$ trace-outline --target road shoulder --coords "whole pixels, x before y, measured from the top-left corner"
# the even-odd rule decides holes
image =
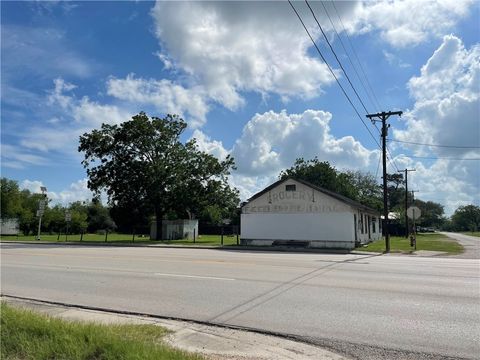
[[[213,360],[219,360],[230,359],[234,360],[289,359],[316,359],[343,360],[347,358],[333,352],[314,346],[279,337],[252,332],[216,326],[212,326],[189,322],[129,315],[103,311],[91,310],[36,301],[2,296],[1,300],[12,306],[25,308],[70,321],[81,321],[108,324],[155,324],[166,328],[172,332],[165,340],[170,346],[187,351],[200,353]]]

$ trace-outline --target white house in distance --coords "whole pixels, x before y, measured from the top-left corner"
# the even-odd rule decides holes
[[[359,245],[380,239],[382,235],[380,213],[346,197],[301,180],[288,178],[276,182],[253,196],[242,206],[241,223],[241,239],[243,245],[282,245],[301,246],[315,248],[352,249]]]

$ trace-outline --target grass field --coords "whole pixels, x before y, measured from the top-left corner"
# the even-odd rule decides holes
[[[463,246],[444,235],[435,233],[426,233],[424,234],[417,234],[417,250],[423,250],[447,252],[449,254],[458,254],[463,252]],[[414,251],[414,248],[410,246],[410,240],[403,237],[392,236],[390,239],[391,252],[409,253]],[[383,239],[371,243],[366,247],[360,247],[356,249],[362,251],[381,252],[385,251],[385,240]]]
[[[467,235],[471,236],[480,237],[480,232],[463,232],[461,233]]]
[[[105,235],[97,234],[83,234],[83,238],[80,234],[70,234],[66,237],[64,233],[59,236],[58,234],[51,235],[45,234],[41,234],[41,241],[62,242],[68,241],[75,242],[79,241],[90,242],[105,242]],[[107,236],[107,242],[132,242],[133,237],[132,234],[128,234],[109,233]],[[21,235],[17,236],[2,236],[0,239],[8,241],[36,241],[36,235]],[[141,237],[137,234],[135,237],[135,242],[150,242],[150,239],[148,235]]]
[[[221,235],[201,235],[197,237],[195,243],[191,240],[154,241],[150,240],[149,236],[140,237],[136,234],[135,239],[135,243],[167,244],[174,245],[198,245],[221,246]],[[41,241],[58,242],[79,242],[82,237],[78,234],[68,235],[67,237],[64,235],[53,235],[41,234]],[[107,243],[127,243],[132,242],[132,234],[122,234],[112,233],[107,235]],[[11,241],[36,241],[36,235],[30,235],[28,236],[21,235],[17,236],[2,236],[0,240]],[[93,234],[84,234],[82,242],[93,242],[97,243],[101,242],[105,242],[105,235]],[[237,241],[236,236],[232,236],[224,235],[224,245],[236,245]]]
[[[80,360],[95,359],[147,359],[196,360],[205,359],[201,356],[174,349],[162,343],[162,338],[167,334],[167,330],[161,327],[153,325],[102,325],[90,323],[69,322],[43,315],[27,310],[15,308],[1,303],[1,326],[0,330],[1,340],[0,347],[2,359],[33,359],[37,360],[58,359]]]

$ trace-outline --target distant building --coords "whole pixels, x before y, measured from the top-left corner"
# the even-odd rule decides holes
[[[367,243],[381,238],[382,232],[379,212],[341,195],[301,180],[289,178],[278,181],[256,194],[243,205],[241,217],[241,239],[243,245],[283,245],[302,246],[314,248],[352,249],[359,245]]]
[[[0,234],[3,235],[18,235],[19,231],[19,223],[18,219],[14,218],[12,219],[0,219]]]
[[[198,220],[180,220],[162,220],[162,233],[161,240],[176,240],[187,239],[192,240],[196,237],[198,237]],[[150,239],[155,239],[157,229],[156,225],[156,221],[153,221],[151,225],[150,234]]]

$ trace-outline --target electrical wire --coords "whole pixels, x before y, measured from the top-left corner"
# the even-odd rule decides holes
[[[469,146],[451,145],[447,145],[433,144],[414,142],[391,139],[387,141],[394,142],[403,143],[416,145],[427,146],[436,147],[449,148],[468,149],[479,149],[480,147],[480,146]]]
[[[399,171],[399,169],[396,164],[395,161],[394,157],[392,156],[390,151],[387,145],[386,147],[386,152],[388,153],[389,157],[387,157],[387,158],[392,166],[393,167],[398,171]],[[379,128],[378,128],[376,123],[374,122],[373,121],[374,126],[377,130],[380,134],[381,132]],[[390,159],[391,157],[391,161]]]
[[[401,156],[406,157],[420,159],[439,160],[446,160],[469,161],[480,161],[480,158],[461,158],[443,157],[437,157],[419,156],[407,155],[403,155]]]
[[[378,173],[381,161],[381,154],[379,154],[379,160],[378,162],[376,171],[375,176],[375,180],[377,179],[378,175]]]
[[[379,104],[378,99],[370,83],[362,65],[356,52],[352,42],[345,27],[337,9],[334,1],[329,2],[331,3],[339,20],[346,35],[351,48],[358,63],[361,71],[363,74],[366,80],[368,86],[376,102],[378,112],[380,112],[380,108],[381,108]]]
[[[323,36],[339,65],[345,75],[345,76],[347,80],[354,92],[357,98],[361,104],[367,114],[369,113],[364,103],[360,97],[356,89],[351,81],[349,76],[348,75],[331,44],[323,29],[323,28],[317,18],[314,11],[307,0],[305,0],[305,2],[313,16],[315,20],[315,21],[320,29]]]
[[[293,5],[291,0],[288,0],[288,2],[292,8],[302,25],[320,56],[323,61],[326,65],[336,81],[343,93],[354,110],[358,117],[365,127],[379,148],[382,149],[379,143],[372,133],[363,119],[356,108],[352,101],[339,81],[337,77],[323,55],[312,36],[306,26],[303,20]]]
[[[333,22],[329,13],[323,1],[321,1],[321,4],[337,37],[338,38],[343,49],[357,77],[357,78],[361,85],[370,102],[373,106],[375,108],[376,106],[370,94],[367,90],[364,83],[361,78],[354,63],[353,62],[349,53],[345,46],[343,41],[335,26],[334,22]]]

